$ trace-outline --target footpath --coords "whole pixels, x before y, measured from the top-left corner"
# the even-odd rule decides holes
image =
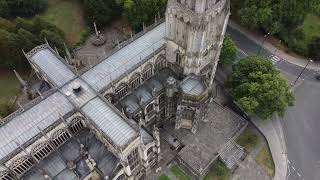
[[[274,52],[275,50],[275,55],[293,64],[303,67],[306,65],[308,60],[303,57],[299,57],[298,55],[291,55],[272,44],[267,40],[266,40],[263,46],[263,48],[271,52]],[[240,32],[244,35],[249,39],[253,41],[258,44],[261,44],[264,38],[264,36],[260,34],[248,31],[247,29],[241,26],[232,20],[230,19],[228,24],[231,28],[235,29]],[[315,63],[313,62],[308,65],[308,69],[312,69],[317,71],[320,70],[320,63]]]

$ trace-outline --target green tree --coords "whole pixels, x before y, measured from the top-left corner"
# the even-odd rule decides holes
[[[309,45],[308,46],[309,51],[308,53],[311,58],[313,58],[313,60],[318,61],[320,61],[320,37],[314,37],[311,41]]]
[[[117,3],[113,0],[81,0],[83,1],[83,5],[86,15],[86,19],[87,23],[91,28],[94,21],[99,27],[103,27],[109,24],[114,17],[120,14],[121,14],[121,10]]]
[[[255,56],[248,56],[235,65],[233,72],[230,77],[228,83],[232,95],[239,104],[241,108],[250,114],[255,114],[260,117],[264,119],[271,117],[274,112],[275,112],[281,116],[283,115],[287,106],[293,104],[294,97],[290,90],[286,80],[282,77],[269,60],[261,57]]]
[[[30,17],[35,15],[40,12],[44,11],[48,6],[48,1],[46,0],[7,0],[8,5],[11,17],[18,17],[16,16],[25,17]]]
[[[124,11],[124,13],[123,13],[135,31],[140,31],[142,28],[143,24],[148,25],[152,24],[154,21],[156,16],[163,16],[164,13],[166,9],[167,0],[119,0],[122,7]]]
[[[223,67],[233,64],[234,60],[235,61],[237,53],[237,49],[235,44],[231,38],[230,35],[227,34],[224,38],[223,46],[221,50],[220,58],[219,62]]]
[[[9,15],[9,8],[6,0],[0,0],[0,17],[7,18]]]

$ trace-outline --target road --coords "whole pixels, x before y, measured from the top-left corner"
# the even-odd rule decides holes
[[[288,173],[287,180],[320,180],[320,98],[320,81],[316,81],[314,76],[320,73],[312,70],[307,69],[302,76],[303,80],[295,90],[296,101],[294,106],[288,108],[281,122],[283,127],[284,136],[287,148],[288,162]],[[278,57],[270,57],[273,53],[266,50],[262,49],[260,54],[269,58],[278,69],[286,75],[290,82],[294,81],[303,68],[290,63]],[[262,44],[258,44],[248,38],[236,30],[228,27],[227,31],[231,36],[241,50],[241,54],[256,54],[259,50]]]

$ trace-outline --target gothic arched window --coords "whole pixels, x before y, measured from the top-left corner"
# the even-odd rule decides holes
[[[132,89],[133,89],[137,88],[140,84],[141,83],[141,79],[140,75],[136,73],[137,74],[134,74],[130,81],[130,85]]]
[[[34,166],[35,164],[31,158],[27,156],[24,156],[16,160],[10,165],[10,169],[19,177],[20,177]]]
[[[161,94],[158,98],[158,103],[161,109],[162,106],[163,107],[166,101],[166,94],[165,93]]]
[[[127,95],[128,91],[128,85],[124,83],[123,82],[120,86],[119,85],[117,89],[116,87],[116,94],[118,95],[119,99],[120,99],[125,96]]]
[[[45,158],[51,154],[51,151],[52,153],[54,149],[53,148],[49,143],[50,142],[44,142],[40,143],[34,146],[34,148],[33,148],[31,153],[33,157],[39,161]]]
[[[75,134],[79,132],[83,127],[84,129],[84,123],[83,125],[84,118],[79,116],[77,117],[76,117],[71,121],[70,125],[70,129],[73,134]]]
[[[0,172],[0,180],[14,180],[13,176],[8,172],[6,171],[4,172]]]
[[[143,75],[144,81],[149,79],[153,74],[153,68],[152,64],[148,64],[148,66],[147,64],[143,71]]]
[[[69,133],[66,129],[60,129],[56,131],[56,133],[55,131],[51,137],[51,139],[53,143],[56,147],[58,147],[63,144],[71,137]]]

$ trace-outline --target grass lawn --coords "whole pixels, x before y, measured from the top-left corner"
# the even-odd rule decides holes
[[[171,172],[178,178],[176,179],[183,180],[190,180],[190,179],[180,167],[176,165],[176,166],[171,167]]]
[[[230,175],[230,171],[227,168],[223,162],[219,161],[218,162],[217,161],[207,175],[203,180],[228,180]]]
[[[312,37],[316,36],[320,37],[320,16],[315,15],[311,14],[309,14],[304,21],[304,22],[301,27],[302,28],[306,38],[306,41],[309,42],[312,38]]]
[[[267,146],[264,146],[261,150],[256,157],[256,160],[259,165],[266,171],[266,173],[272,177],[274,176],[275,170],[275,166],[270,152]]]
[[[163,174],[159,176],[158,179],[159,180],[169,180],[171,179],[167,176]]]
[[[0,76],[0,104],[9,100],[10,100],[20,93],[20,86],[19,82],[16,77],[15,77],[13,73],[1,73]]]
[[[40,15],[43,17],[48,21],[52,22],[54,24],[59,28],[64,31],[66,40],[69,45],[74,45],[78,42],[79,42],[81,38],[81,34],[88,30],[84,20],[83,15],[83,13],[80,2],[77,0],[50,0],[48,1],[49,5],[48,9],[43,13]]]
[[[260,140],[257,135],[253,130],[252,127],[247,127],[245,131],[240,135],[236,141],[240,146],[244,147],[247,152],[251,152],[259,142]]]

